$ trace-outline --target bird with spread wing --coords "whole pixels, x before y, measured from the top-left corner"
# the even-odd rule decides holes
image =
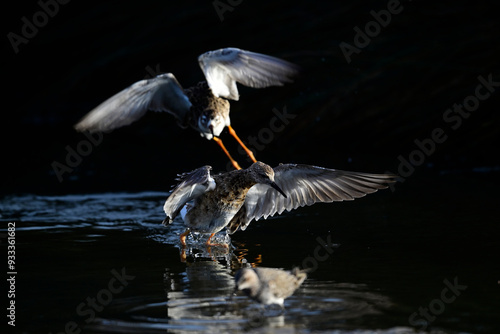
[[[139,81],[106,100],[83,117],[75,126],[76,131],[105,132],[128,125],[142,117],[148,110],[166,112],[174,116],[178,124],[183,128],[191,127],[199,132],[201,136],[207,139],[216,141],[228,157],[235,168],[240,169],[239,164],[232,158],[219,137],[224,128],[228,128],[229,132],[243,148],[253,162],[256,162],[253,152],[245,146],[232,127],[229,115],[230,107],[228,99],[237,101],[239,97],[236,83],[255,88],[261,88],[273,86],[280,86],[292,82],[294,77],[298,74],[298,67],[284,60],[262,54],[234,48],[225,48],[207,52],[199,56],[198,61],[206,79],[191,88],[183,89],[172,73],[161,74],[153,78]]]
[[[181,235],[181,245],[186,246],[185,237],[192,231],[210,234],[206,244],[211,246],[210,240],[214,234],[227,227],[230,235],[240,229],[244,231],[252,220],[266,219],[270,216],[317,203],[352,200],[388,187],[388,184],[396,182],[397,176],[392,174],[376,174],[345,171],[301,164],[281,164],[274,168],[261,162],[256,162],[246,169],[236,170],[212,176],[210,175],[211,166],[205,166],[179,176],[180,183],[174,188],[164,204],[165,219],[163,224],[168,226],[179,213],[188,229]]]

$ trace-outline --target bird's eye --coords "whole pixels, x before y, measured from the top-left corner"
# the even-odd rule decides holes
[[[203,124],[203,126],[207,126],[209,120],[208,119],[207,115],[203,114],[202,116],[201,114],[200,121],[201,119],[201,124]]]

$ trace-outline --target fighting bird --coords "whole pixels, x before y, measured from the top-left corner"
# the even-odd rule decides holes
[[[161,74],[153,78],[139,81],[106,100],[83,117],[75,126],[76,131],[105,132],[128,125],[139,119],[149,110],[167,112],[175,117],[179,126],[183,128],[191,127],[199,132],[202,137],[217,142],[228,157],[235,168],[240,169],[239,165],[231,156],[219,137],[223,129],[227,127],[229,132],[243,148],[253,162],[256,162],[253,152],[249,150],[237,135],[231,124],[229,115],[230,105],[228,99],[238,101],[239,95],[236,83],[255,88],[262,88],[272,86],[281,86],[292,81],[299,71],[297,66],[286,61],[267,55],[243,50],[236,48],[225,48],[207,52],[199,56],[198,61],[206,79],[191,88],[183,89],[172,73]]]
[[[302,164],[281,164],[274,168],[262,162],[256,162],[246,169],[235,170],[211,176],[209,165],[178,176],[179,184],[174,188],[164,204],[165,219],[162,224],[167,225],[180,213],[187,228],[180,236],[181,244],[186,247],[185,238],[191,231],[210,234],[206,245],[213,245],[210,241],[214,234],[227,227],[230,235],[239,229],[245,230],[251,221],[271,216],[319,202],[328,202],[352,200],[388,187],[390,183],[396,182],[396,174],[374,174],[344,171]]]

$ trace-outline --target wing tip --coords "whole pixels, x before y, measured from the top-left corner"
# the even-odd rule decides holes
[[[87,132],[91,134],[98,133],[107,133],[111,132],[114,128],[115,127],[107,127],[103,124],[87,124],[90,123],[85,120],[87,119],[84,119],[72,126],[78,132],[82,133]]]
[[[88,125],[85,119],[83,119],[74,125],[73,128],[78,132],[82,132],[80,133],[87,132],[92,133],[99,132],[99,130],[93,127]]]
[[[82,132],[86,130],[87,129],[83,126],[82,122],[79,122],[73,125],[73,129],[77,131],[78,132]]]
[[[172,223],[172,219],[168,216],[160,223],[164,226],[167,226],[171,224]]]

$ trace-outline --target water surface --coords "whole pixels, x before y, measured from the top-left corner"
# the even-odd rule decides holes
[[[203,246],[204,236],[191,237],[183,260],[177,238],[184,229],[181,221],[177,220],[167,228],[160,224],[163,218],[162,205],[167,193],[157,192],[79,194],[48,196],[30,194],[6,196],[1,203],[2,221],[16,221],[16,282],[17,328],[26,333],[45,332],[64,332],[67,326],[84,329],[84,333],[120,332],[125,333],[263,332],[410,333],[414,331],[457,333],[494,333],[499,330],[498,263],[496,194],[492,197],[494,185],[486,183],[489,176],[475,175],[445,175],[436,180],[415,179],[400,185],[394,193],[388,190],[351,202],[316,205],[264,221],[253,222],[247,231],[234,234],[230,240],[223,232],[216,237],[221,241],[231,241],[231,250],[215,247],[209,250]],[[263,308],[243,296],[233,294],[233,275],[239,267],[251,265],[290,269],[294,266],[311,267],[312,271],[302,287],[285,302],[285,312],[275,308]],[[438,302],[446,285],[445,280],[466,287],[449,303]],[[437,312],[426,326],[422,316],[409,317],[413,313],[428,307]],[[479,185],[485,192],[467,195]],[[331,255],[324,250],[325,242],[331,243]],[[322,257],[314,259],[315,250],[319,247]],[[425,191],[430,184],[434,184],[432,191]]]

